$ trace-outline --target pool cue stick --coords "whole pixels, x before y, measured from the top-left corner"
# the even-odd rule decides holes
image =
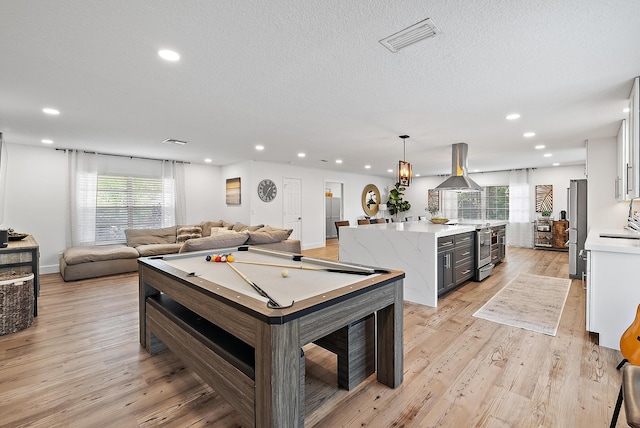
[[[276,263],[260,262],[252,261],[234,260],[234,263],[240,263],[267,266],[280,267],[285,268],[306,270],[319,271],[324,271],[337,273],[341,273],[361,275],[368,275],[371,273],[364,271],[356,271],[341,269],[325,268],[308,266],[283,264]]]
[[[242,278],[250,285],[254,288],[254,290],[264,297],[268,299],[267,305],[271,308],[277,308],[281,309],[290,307],[294,304],[293,300],[290,305],[286,306],[282,306],[276,301],[267,293],[256,284],[249,278],[232,265],[232,263],[225,263],[232,269]]]
[[[245,246],[247,245],[238,247],[238,251],[247,251],[265,254],[288,259],[295,261],[306,261],[337,269],[347,270],[355,272],[357,271],[366,272],[367,274],[382,273],[389,273],[389,270],[379,269],[375,269],[362,266],[353,265],[325,260],[307,257],[300,254],[294,254],[275,251],[260,248],[252,246]]]

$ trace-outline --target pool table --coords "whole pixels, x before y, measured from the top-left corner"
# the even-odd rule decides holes
[[[139,259],[140,344],[152,354],[166,345],[238,410],[248,425],[263,427],[302,426],[304,422],[304,360],[301,349],[306,344],[324,340],[339,331],[375,315],[375,350],[378,381],[392,388],[398,387],[403,381],[403,272],[352,265],[246,246],[236,248],[143,258]],[[235,259],[232,263],[210,261],[206,259],[229,254]],[[183,312],[175,311],[163,303],[167,298]],[[225,343],[216,343],[223,335],[216,328],[232,338]],[[360,335],[365,329],[353,329]],[[181,316],[185,311],[194,316]]]

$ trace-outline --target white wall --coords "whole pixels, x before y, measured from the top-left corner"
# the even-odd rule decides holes
[[[40,245],[40,272],[45,273],[58,271],[58,259],[65,247],[67,232],[67,192],[66,155],[60,151],[13,144],[7,144],[7,171],[6,194],[4,209],[4,221],[1,228],[13,228],[16,232],[32,234]]]
[[[325,190],[327,182],[343,183],[343,192],[344,220],[349,220],[353,225],[357,218],[363,218],[365,213],[362,208],[361,200],[364,187],[368,184],[375,184],[381,192],[382,200],[386,202],[388,180],[378,177],[335,172],[298,166],[254,161],[251,168],[251,183],[248,189],[243,186],[243,201],[246,190],[248,192],[251,212],[249,224],[267,224],[281,228],[283,219],[283,210],[281,193],[283,180],[287,178],[293,178],[300,179],[302,183],[302,213],[301,244],[303,249],[322,247],[325,245]],[[277,184],[279,193],[275,200],[268,203],[262,202],[257,195],[257,187],[259,182],[267,177]]]
[[[535,217],[535,185],[553,185],[553,207],[552,218],[560,219],[560,211],[567,210],[567,189],[569,185],[569,180],[585,178],[584,165],[563,166],[533,169],[530,174],[531,192],[532,221]],[[443,182],[446,177],[440,176],[431,176],[415,178],[405,193],[405,199],[411,203],[412,207],[407,215],[413,215],[415,219],[419,215],[428,215],[427,208],[427,192]],[[499,172],[477,173],[468,175],[481,186],[509,185],[509,171],[500,171]]]
[[[32,234],[40,245],[40,273],[59,272],[59,257],[66,247],[68,208],[67,173],[67,162],[65,153],[48,147],[29,146],[16,144],[7,144],[7,170],[6,197],[4,207],[4,221],[0,227],[13,229],[19,232]],[[206,219],[210,220],[221,218],[220,205],[216,202],[224,193],[220,185],[220,167],[190,164],[185,166],[185,176],[187,221],[196,223]]]
[[[281,191],[283,178],[299,178],[302,182],[303,218],[301,234],[302,247],[306,249],[325,246],[324,192],[327,182],[343,183],[344,218],[353,224],[365,215],[361,205],[362,191],[367,184],[375,184],[381,191],[382,201],[386,202],[394,181],[378,177],[336,172],[275,163],[247,161],[223,167],[195,164],[185,165],[187,223],[221,219],[248,224],[263,223],[278,227],[282,225],[282,197],[277,197],[272,203],[263,203],[257,196],[257,184],[264,178],[272,179]],[[41,273],[57,272],[59,256],[66,246],[67,226],[67,164],[65,154],[52,148],[7,144],[7,177],[3,227],[32,234],[40,244],[40,256]],[[613,183],[616,175],[615,138],[589,141],[589,188],[588,213],[590,227],[621,227],[625,224],[628,204],[616,202],[613,193]],[[560,210],[566,210],[566,190],[570,179],[584,178],[584,166],[539,168],[531,173],[532,184],[552,184],[554,188],[554,218],[558,218]],[[412,203],[412,209],[402,215],[425,215],[427,191],[441,183],[445,177],[434,176],[415,178],[404,197]],[[242,205],[228,207],[225,203],[225,179],[241,177]],[[470,174],[482,186],[508,184],[508,172]]]
[[[593,139],[589,140],[587,148],[588,185],[587,194],[588,215],[587,220],[589,229],[594,228],[623,228],[627,223],[629,202],[618,202],[615,197],[615,182],[617,175],[617,148],[616,137],[602,139]]]
[[[334,172],[273,163],[247,161],[223,167],[197,164],[185,165],[185,195],[187,223],[198,223],[205,220],[223,219],[251,224],[265,223],[277,227],[282,225],[282,198],[278,197],[272,203],[263,203],[257,196],[257,184],[264,178],[270,178],[276,182],[281,191],[283,178],[300,178],[302,182],[303,220],[301,238],[303,249],[325,246],[324,191],[326,181],[344,183],[344,195],[345,218],[353,222],[364,215],[361,205],[361,194],[365,186],[371,183],[378,186],[386,202],[388,181],[377,177]],[[48,147],[7,144],[7,170],[6,195],[4,207],[4,221],[0,226],[33,235],[40,245],[40,273],[58,272],[60,255],[66,247],[68,198],[67,183],[67,160],[64,152]],[[225,205],[225,188],[226,178],[241,177],[241,205]]]

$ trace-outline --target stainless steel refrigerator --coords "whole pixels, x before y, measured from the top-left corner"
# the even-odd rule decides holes
[[[569,240],[569,277],[574,278],[581,279],[586,271],[586,262],[583,256],[584,245],[587,235],[587,179],[580,179],[578,180],[570,180],[570,185],[568,195]]]
[[[340,198],[334,197],[325,197],[326,203],[325,211],[326,221],[326,238],[337,238],[337,232],[335,222],[341,220],[341,207]]]

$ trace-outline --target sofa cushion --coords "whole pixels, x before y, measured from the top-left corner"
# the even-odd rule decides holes
[[[172,244],[176,242],[176,225],[164,228],[156,229],[129,229],[125,230],[125,234],[128,246],[133,247],[137,247],[141,245],[154,244]]]
[[[190,239],[198,238],[202,238],[202,226],[182,226],[177,228],[177,232],[176,243],[182,243]]]
[[[236,222],[232,227],[231,229],[237,232],[246,231],[244,230],[253,231],[263,228],[265,225],[263,224],[251,226],[248,226],[242,223],[238,222]]]
[[[179,251],[181,253],[213,249],[232,247],[244,244],[248,238],[248,234],[243,232],[237,232],[229,231],[229,233],[220,233],[205,237],[187,240],[182,246]]]
[[[290,236],[294,229],[289,229],[275,228],[268,226],[266,226],[255,231],[248,232],[249,238],[246,243],[255,245],[256,244],[265,244],[279,242],[285,240]]]
[[[178,253],[183,243],[171,243],[169,244],[151,244],[141,245],[135,248],[139,253],[141,257],[153,256],[157,255],[170,254]]]
[[[84,246],[70,247],[63,252],[63,257],[67,265],[74,265],[82,263],[121,259],[137,259],[139,256],[138,251],[123,244],[116,244],[112,245]]]

